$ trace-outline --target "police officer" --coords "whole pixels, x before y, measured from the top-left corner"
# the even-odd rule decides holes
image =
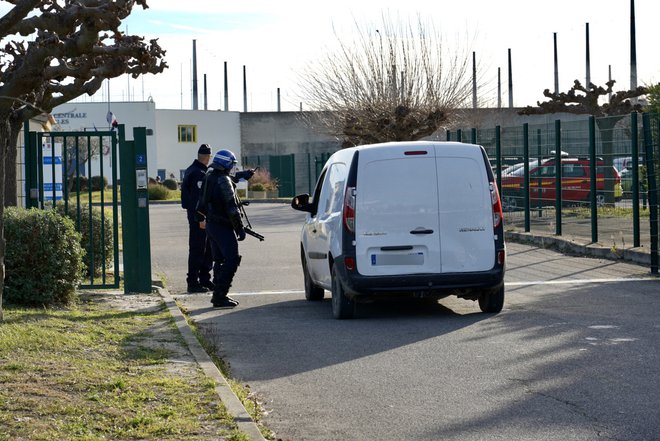
[[[187,210],[187,217],[189,225],[189,248],[187,282],[187,292],[192,293],[199,293],[213,290],[214,286],[211,280],[212,258],[211,248],[208,241],[204,223],[198,222],[196,218],[196,209],[201,193],[202,186],[211,157],[211,148],[206,143],[199,146],[197,159],[186,169],[181,187],[181,197],[182,207]]]
[[[211,302],[214,307],[236,307],[239,303],[227,295],[234,276],[242,258],[238,253],[238,241],[244,240],[246,236],[235,194],[235,185],[230,172],[236,164],[236,157],[230,150],[221,150],[216,153],[210,166],[204,182],[199,211],[205,215],[206,229],[210,242],[213,258],[213,282],[215,286]],[[243,176],[248,180],[252,172]]]

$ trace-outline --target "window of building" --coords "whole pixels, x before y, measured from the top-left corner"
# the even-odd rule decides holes
[[[187,142],[197,143],[197,131],[195,125],[178,125],[178,142],[182,143]]]

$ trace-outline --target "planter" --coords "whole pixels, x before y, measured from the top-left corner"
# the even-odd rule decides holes
[[[266,199],[267,195],[267,192],[265,191],[255,191],[249,190],[248,193],[248,198],[253,199]]]

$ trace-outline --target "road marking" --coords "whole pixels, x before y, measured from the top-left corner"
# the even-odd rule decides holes
[[[590,284],[622,282],[641,281],[660,281],[660,279],[653,277],[637,277],[633,278],[607,278],[585,279],[549,280],[551,281],[532,281],[510,282],[505,282],[505,286],[509,287],[516,286],[546,285]]]
[[[230,296],[244,296],[267,295],[271,295],[294,294],[300,294],[304,293],[304,290],[278,290],[274,291],[267,291],[245,292],[237,292],[239,293],[230,292]]]

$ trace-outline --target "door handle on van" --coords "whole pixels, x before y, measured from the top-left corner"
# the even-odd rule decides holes
[[[418,235],[419,234],[432,234],[434,231],[431,229],[417,229],[410,231],[410,234]]]

